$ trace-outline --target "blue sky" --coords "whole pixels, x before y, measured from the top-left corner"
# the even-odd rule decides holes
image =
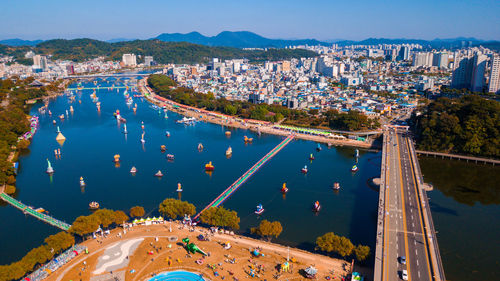
[[[31,39],[69,38],[89,37],[97,39],[128,38],[148,39],[162,33],[198,31],[204,35],[211,36],[225,30],[236,31],[244,30],[251,31],[270,38],[314,38],[322,40],[335,39],[349,39],[358,40],[370,37],[432,39],[437,38],[472,37],[489,40],[500,40],[500,0],[352,0],[348,1],[292,0],[252,0],[176,0],[83,0],[2,0],[2,9],[0,9],[0,39],[14,38]]]

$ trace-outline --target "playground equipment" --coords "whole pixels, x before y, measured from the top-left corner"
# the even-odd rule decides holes
[[[187,238],[182,239],[182,242],[186,243],[185,245],[185,249],[190,253],[194,254],[198,252],[205,256],[207,256],[207,254],[196,246],[194,243],[190,242],[189,238],[185,237]]]

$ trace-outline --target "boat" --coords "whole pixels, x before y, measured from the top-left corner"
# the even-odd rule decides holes
[[[249,143],[253,142],[253,138],[249,138],[246,136],[244,136],[244,141],[245,143]]]
[[[53,120],[53,124],[55,125],[56,124],[56,120]]]
[[[308,171],[307,165],[305,165],[301,170],[302,173],[306,174]]]
[[[114,157],[113,162],[118,163],[120,162],[120,156],[121,155],[118,154],[114,155]]]
[[[315,160],[315,158],[313,154],[311,153],[309,157],[309,160]]]
[[[144,130],[145,126],[144,127],[144,123],[142,120],[141,125],[142,130]]]
[[[84,177],[80,177],[80,186],[83,187],[86,185],[83,178]]]
[[[135,174],[137,171],[136,167],[134,166],[133,166],[130,171],[131,174]]]
[[[40,208],[35,209],[35,211],[39,213],[43,213],[46,212],[45,209],[40,207]]]
[[[184,124],[194,124],[195,121],[196,123],[196,118],[192,117],[184,117],[181,119],[176,121],[177,123]]]
[[[283,193],[287,193],[288,191],[288,187],[287,189],[286,183],[283,183],[283,185],[281,189],[282,194]]]
[[[321,208],[321,204],[320,206],[319,201],[316,201],[313,205],[313,211],[315,212],[319,212]]]
[[[141,143],[145,143],[144,137],[145,133],[143,132],[141,136],[141,141],[140,139]]]
[[[198,148],[199,151],[202,151],[204,149],[204,145],[203,147],[202,143],[199,143],[197,148]]]
[[[316,149],[318,152],[322,150],[322,149],[319,143],[318,144]]]
[[[54,172],[54,170],[51,165],[50,161],[47,159],[48,165],[46,172],[47,174],[52,175]]]
[[[355,156],[356,158],[359,157],[359,151],[357,148],[355,151]]]
[[[128,134],[127,128],[125,123],[124,125],[124,131],[123,132],[124,134]]]
[[[211,161],[205,165],[205,170],[208,171],[213,171],[214,169],[214,167]]]
[[[166,136],[169,137],[170,137],[170,132],[168,131],[166,131]]]
[[[335,190],[339,190],[340,189],[340,185],[339,182],[335,182],[333,185],[333,189]]]
[[[183,191],[182,188],[181,183],[178,183],[177,188],[176,192],[177,191],[178,192],[182,192]]]
[[[159,170],[156,174],[155,172],[155,176],[158,177],[162,177],[163,175],[161,171]]]
[[[100,206],[98,202],[94,201],[93,201],[89,203],[89,208],[92,209],[98,209]]]
[[[254,213],[259,215],[263,213],[264,211],[264,209],[262,205],[263,204],[259,204],[256,208],[255,212]]]
[[[229,147],[226,151],[226,156],[231,156],[232,154],[232,149],[229,145]]]
[[[162,151],[160,152],[165,152],[166,150],[166,146],[165,145],[161,145],[160,150]]]
[[[74,109],[71,105],[70,107],[70,112],[73,113],[74,111]]]
[[[225,134],[225,135],[229,137],[230,135],[231,137],[231,132],[230,131],[226,131]]]
[[[351,168],[351,172],[357,172],[358,170],[358,169],[357,165],[355,165]]]
[[[62,115],[59,115],[59,118],[62,120],[66,119],[65,118],[64,114],[60,114]]]
[[[172,154],[167,154],[167,156],[166,156],[168,160],[174,160],[175,156]]]

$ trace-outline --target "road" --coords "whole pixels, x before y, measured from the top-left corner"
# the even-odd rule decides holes
[[[423,221],[421,213],[414,169],[410,156],[408,144],[407,143],[408,139],[403,131],[396,131],[392,128],[386,143],[386,175],[385,211],[384,244],[383,280],[397,280],[403,277],[401,275],[402,270],[406,269],[408,273],[408,280],[432,280],[432,276],[427,244],[424,233],[423,225]],[[406,257],[406,264],[404,265],[399,261],[402,256]]]

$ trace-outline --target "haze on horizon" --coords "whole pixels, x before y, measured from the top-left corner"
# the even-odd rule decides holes
[[[197,31],[207,36],[213,36],[222,31],[250,31],[269,38],[291,39],[296,38],[312,38],[325,41],[338,39],[361,40],[371,37],[424,39],[470,37],[486,40],[500,40],[500,0],[423,0],[419,1],[397,0],[373,1],[368,0],[338,1],[316,0],[309,1],[287,0],[266,0],[244,1],[216,0],[210,1],[192,0],[188,1],[148,0],[65,1],[61,0],[44,1],[30,0],[18,0],[5,2],[0,12],[0,39],[18,38],[28,40],[62,38],[79,38],[86,37],[103,40],[118,38],[148,39],[163,33],[183,33]]]

